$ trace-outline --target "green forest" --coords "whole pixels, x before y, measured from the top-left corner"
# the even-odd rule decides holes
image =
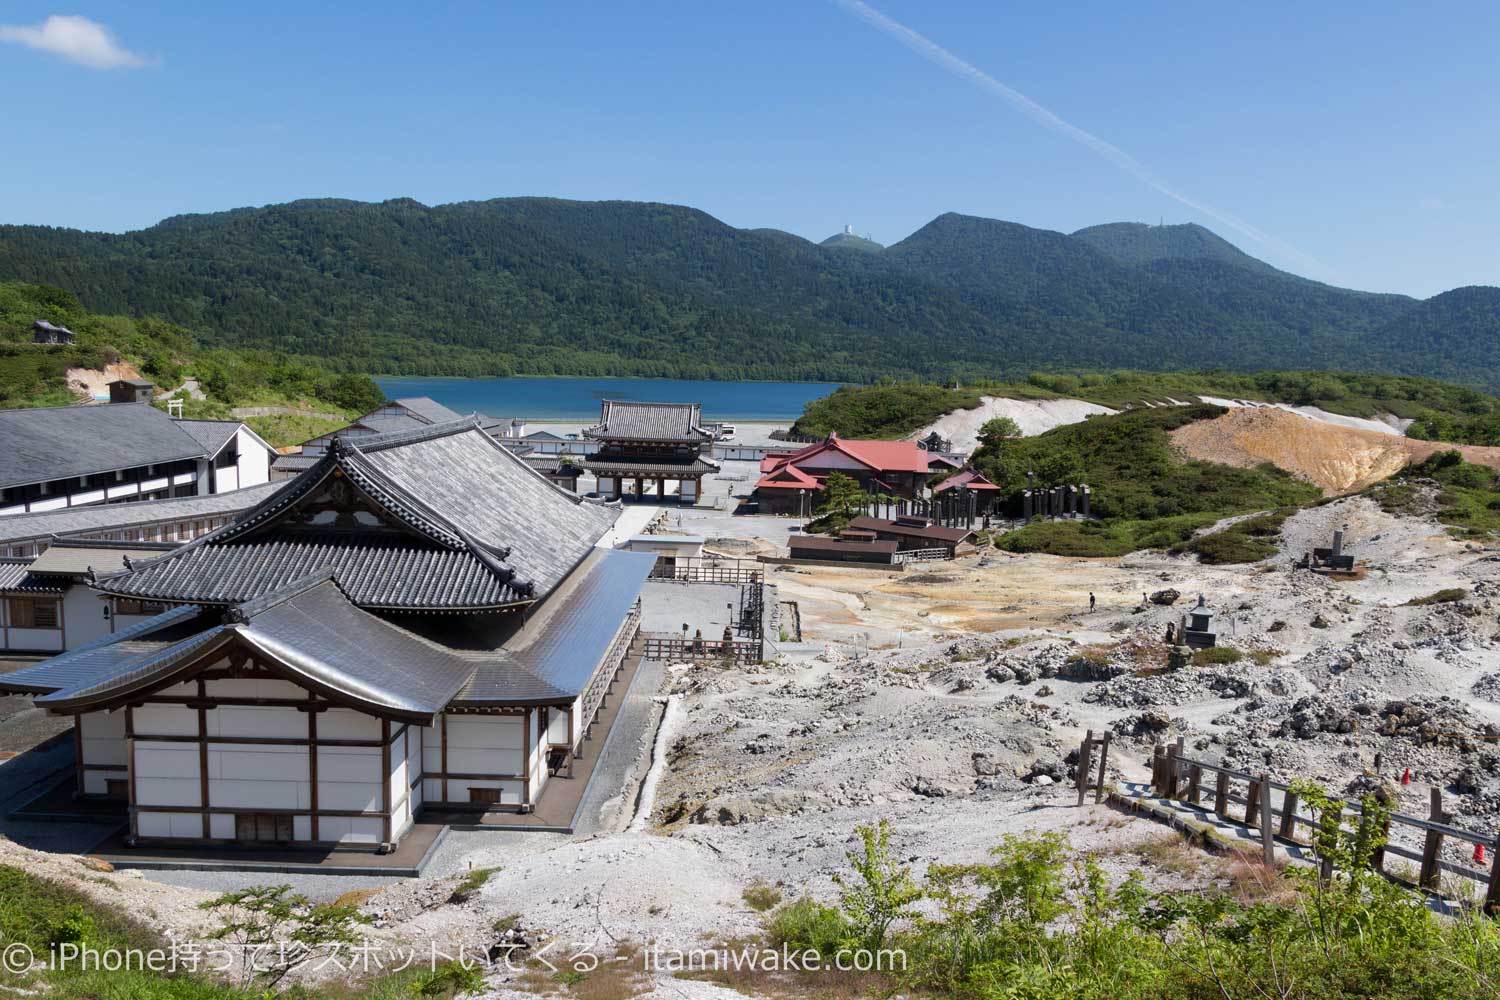
[[[67,371],[75,368],[103,370],[105,365],[125,361],[165,391],[180,387],[188,377],[197,379],[206,400],[185,399],[185,416],[223,419],[235,406],[277,406],[354,416],[378,407],[385,396],[367,375],[331,372],[280,352],[263,350],[203,349],[189,330],[159,319],[97,314],[86,309],[72,292],[57,287],[0,282],[0,408],[67,405],[82,401],[79,389],[68,384]],[[248,418],[247,422],[274,445],[293,444],[331,428],[328,421],[273,416]],[[74,345],[45,346],[33,343],[32,322],[39,319],[69,328],[77,337]]]
[[[1462,288],[1426,301],[1335,288],[1275,270],[1198,226],[1100,225],[1071,235],[958,214],[944,214],[897,244],[854,252],[773,230],[735,229],[695,209],[664,204],[519,198],[428,207],[406,198],[376,204],[324,199],[168,219],[145,230],[118,235],[36,226],[0,226],[0,279],[68,287],[93,312],[162,320],[189,331],[206,347],[275,351],[332,370],[395,375],[537,374],[870,382],[885,377],[938,380],[1023,379],[1032,371],[1324,368],[1438,376],[1481,387],[1500,387],[1500,288]]]

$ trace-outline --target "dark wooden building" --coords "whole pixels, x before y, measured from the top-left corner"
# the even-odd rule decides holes
[[[701,479],[719,470],[718,464],[705,455],[716,437],[702,425],[701,405],[605,400],[602,405],[600,423],[583,431],[585,438],[598,443],[598,449],[581,461],[582,467],[596,476],[598,492],[609,498],[667,500],[673,493],[682,504],[694,504],[702,494]]]

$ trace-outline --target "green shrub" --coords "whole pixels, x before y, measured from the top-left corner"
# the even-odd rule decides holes
[[[1195,666],[1220,665],[1237,663],[1244,657],[1244,653],[1237,648],[1226,646],[1216,646],[1196,651],[1193,655],[1192,661]]]
[[[766,931],[773,944],[794,951],[816,950],[819,954],[833,956],[853,935],[852,928],[839,909],[819,903],[806,896],[779,906],[768,915],[765,922]]]
[[[781,902],[782,894],[776,887],[763,884],[755,884],[743,890],[742,897],[755,912],[763,912],[771,909]]]

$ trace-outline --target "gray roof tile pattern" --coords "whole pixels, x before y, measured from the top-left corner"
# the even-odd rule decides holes
[[[255,598],[317,570],[329,568],[355,604],[368,608],[478,611],[527,602],[544,595],[578,563],[612,524],[616,511],[586,502],[551,483],[482,432],[472,418],[396,434],[337,440],[319,464],[234,522],[171,553],[100,581],[97,587],[108,593],[165,600],[227,604]],[[391,528],[317,529],[286,522],[304,498],[314,496],[337,473],[410,530],[398,535]]]
[[[260,540],[188,546],[159,559],[136,563],[131,571],[99,580],[97,590],[114,595],[224,605],[255,599],[313,572],[329,568],[358,606],[383,609],[482,610],[529,602],[529,597],[515,589],[466,551],[423,546],[391,539],[352,538],[337,533],[285,532]]]
[[[607,475],[637,473],[644,475],[659,475],[667,477],[708,475],[719,471],[720,467],[717,463],[700,457],[688,462],[672,461],[668,458],[644,456],[638,459],[617,460],[582,458],[578,464],[589,471]]]
[[[666,441],[689,443],[703,443],[713,440],[713,435],[701,427],[701,404],[682,404],[606,400],[602,402],[601,417],[598,424],[585,430],[585,436],[599,440]]]
[[[232,608],[219,623],[173,642],[114,641],[92,649],[87,656],[65,655],[28,669],[37,675],[19,681],[51,690],[37,699],[37,704],[60,711],[94,705],[109,705],[170,678],[173,672],[219,647],[240,641],[285,668],[311,689],[354,702],[358,707],[423,721],[441,711],[472,676],[476,664],[458,654],[421,639],[353,606],[326,572],[321,571],[259,600]],[[171,612],[143,625],[171,619]]]
[[[49,659],[0,676],[0,690],[34,693],[71,689],[94,684],[116,672],[124,665],[144,655],[166,648],[183,637],[180,630],[201,616],[202,608],[184,604],[95,641]]]
[[[77,540],[60,539],[53,542],[30,566],[31,573],[83,577],[92,569],[97,574],[114,573],[124,568],[126,558],[146,559],[177,547],[171,543],[114,542],[102,541],[81,545]]]
[[[394,401],[427,424],[442,423],[462,419],[464,415],[459,413],[429,397],[403,397]]]
[[[30,558],[0,558],[0,591],[5,591],[13,589],[22,584],[29,574]]]
[[[316,465],[321,459],[322,455],[286,454],[282,454],[273,459],[271,468],[279,472],[289,471],[296,472],[301,472]]]
[[[254,507],[288,484],[284,480],[211,495],[125,503],[101,504],[51,511],[0,517],[0,543],[11,543],[25,540],[172,522],[195,518],[233,514]]]
[[[127,468],[205,457],[205,446],[165,413],[141,402],[0,411],[0,440],[6,443],[0,450],[0,488],[96,474]]]
[[[901,524],[894,520],[875,518],[868,515],[860,515],[850,520],[848,527],[858,530],[869,530],[877,533],[932,540],[939,543],[955,543],[960,542],[974,534],[972,530],[964,528],[953,528],[934,525],[911,525]]]
[[[200,420],[183,419],[175,421],[177,425],[199,442],[208,456],[215,455],[234,438],[241,424],[239,421],[216,420]]]

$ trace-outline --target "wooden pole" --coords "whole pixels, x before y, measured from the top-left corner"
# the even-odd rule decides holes
[[[1331,879],[1333,872],[1333,862],[1328,852],[1335,842],[1342,823],[1343,806],[1341,804],[1336,811],[1326,812],[1320,818],[1320,825],[1318,847],[1321,859],[1319,879],[1323,881]]]
[[[1162,793],[1165,787],[1164,770],[1165,772],[1166,749],[1164,745],[1158,744],[1154,746],[1152,762],[1152,791],[1158,794]]]
[[[1181,742],[1174,742],[1168,746],[1166,756],[1163,795],[1169,799],[1175,799],[1177,795],[1177,764],[1181,746]]]
[[[1102,802],[1105,794],[1106,771],[1111,735],[1110,730],[1106,730],[1103,735],[1100,750],[1100,756],[1098,768],[1098,778],[1096,787],[1095,800],[1096,804]]]
[[[1220,770],[1216,772],[1215,803],[1215,815],[1222,819],[1227,819],[1229,803],[1229,777],[1224,771]]]
[[[1081,745],[1079,757],[1076,768],[1077,806],[1081,807],[1084,803],[1091,768],[1093,744],[1093,729],[1088,729]]]
[[[1272,786],[1269,775],[1263,774],[1259,782],[1260,802],[1260,830],[1263,858],[1264,863],[1269,866],[1274,863],[1273,811],[1271,801]]]
[[[1289,788],[1285,794],[1282,809],[1282,814],[1280,822],[1279,835],[1285,840],[1295,840],[1297,819],[1296,810],[1299,800],[1297,794]]]
[[[1439,858],[1443,840],[1443,833],[1433,830],[1428,830],[1425,837],[1418,886],[1429,889],[1435,889],[1439,886],[1441,874]],[[1429,819],[1436,823],[1446,823],[1446,815],[1443,810],[1441,789],[1434,787],[1430,789],[1430,802]]]
[[[1261,790],[1263,783],[1263,779],[1251,779],[1248,786],[1244,825],[1254,828],[1258,826],[1258,819],[1261,807]]]
[[[1195,805],[1199,804],[1201,796],[1200,790],[1201,776],[1201,767],[1197,763],[1189,765],[1186,798],[1189,803]]]
[[[1484,912],[1490,917],[1500,917],[1500,835],[1497,835],[1491,846],[1492,852],[1492,864],[1484,908]]]

